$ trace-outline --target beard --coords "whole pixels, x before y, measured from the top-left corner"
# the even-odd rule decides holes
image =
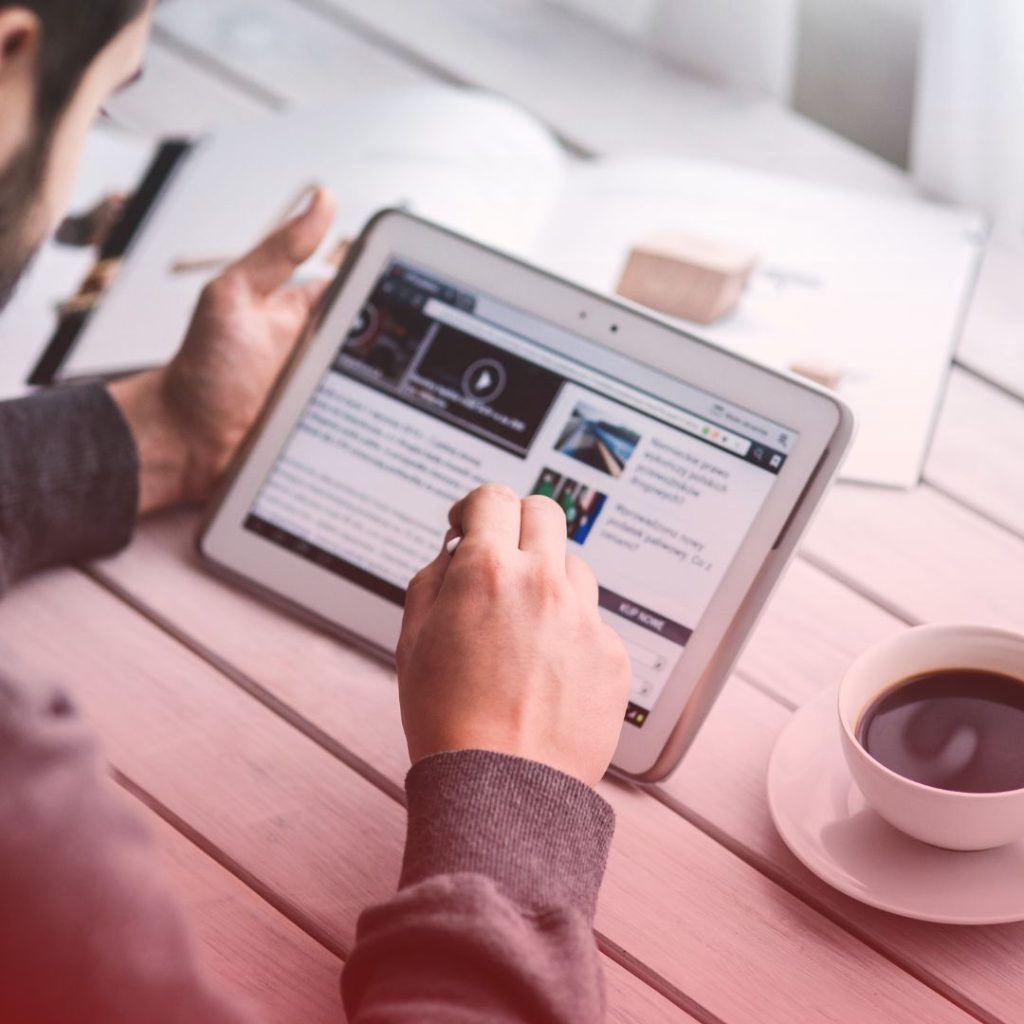
[[[10,302],[22,277],[40,248],[42,239],[31,239],[31,226],[34,212],[38,207],[46,163],[47,145],[38,137],[24,145],[7,166],[0,170],[0,312]]]

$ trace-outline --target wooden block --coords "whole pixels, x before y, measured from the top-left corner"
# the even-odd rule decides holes
[[[667,314],[705,324],[721,318],[737,305],[748,277],[756,262],[754,254],[735,246],[674,232],[659,235],[637,244],[631,251],[617,288],[618,295]]]

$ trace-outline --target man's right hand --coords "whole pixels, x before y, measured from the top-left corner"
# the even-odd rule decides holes
[[[630,662],[619,636],[599,618],[596,577],[581,559],[566,552],[566,521],[562,508],[549,498],[532,496],[522,500],[505,487],[487,484],[452,507],[449,536],[463,538],[453,556],[444,550],[412,580],[407,593],[404,622],[397,655],[403,722],[413,763],[437,752],[473,749],[496,751],[541,762],[594,785],[606,771],[616,747],[625,712],[630,684]]]

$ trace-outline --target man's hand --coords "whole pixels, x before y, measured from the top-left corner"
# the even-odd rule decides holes
[[[562,509],[549,498],[534,496],[522,500],[505,488],[490,484],[475,491],[451,510],[449,537],[464,538],[452,557],[445,550],[410,582],[397,658],[403,722],[413,762],[437,752],[470,749],[492,750],[542,762],[593,785],[603,776],[615,751],[626,708],[631,666],[621,639],[599,618],[596,580],[586,563],[566,551],[566,521]]]
[[[286,287],[297,267],[314,253],[333,222],[335,203],[330,193],[320,191],[305,212],[287,222],[205,288],[181,350],[168,366],[114,383],[109,389],[130,425],[141,455],[140,512],[206,498],[255,420],[311,312],[327,285],[319,283]]]

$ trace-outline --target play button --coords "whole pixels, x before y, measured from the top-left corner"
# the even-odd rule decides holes
[[[497,398],[505,388],[507,377],[504,367],[494,359],[484,359],[476,362],[469,367],[464,375],[462,384],[464,392],[471,399],[482,402],[490,402]]]

